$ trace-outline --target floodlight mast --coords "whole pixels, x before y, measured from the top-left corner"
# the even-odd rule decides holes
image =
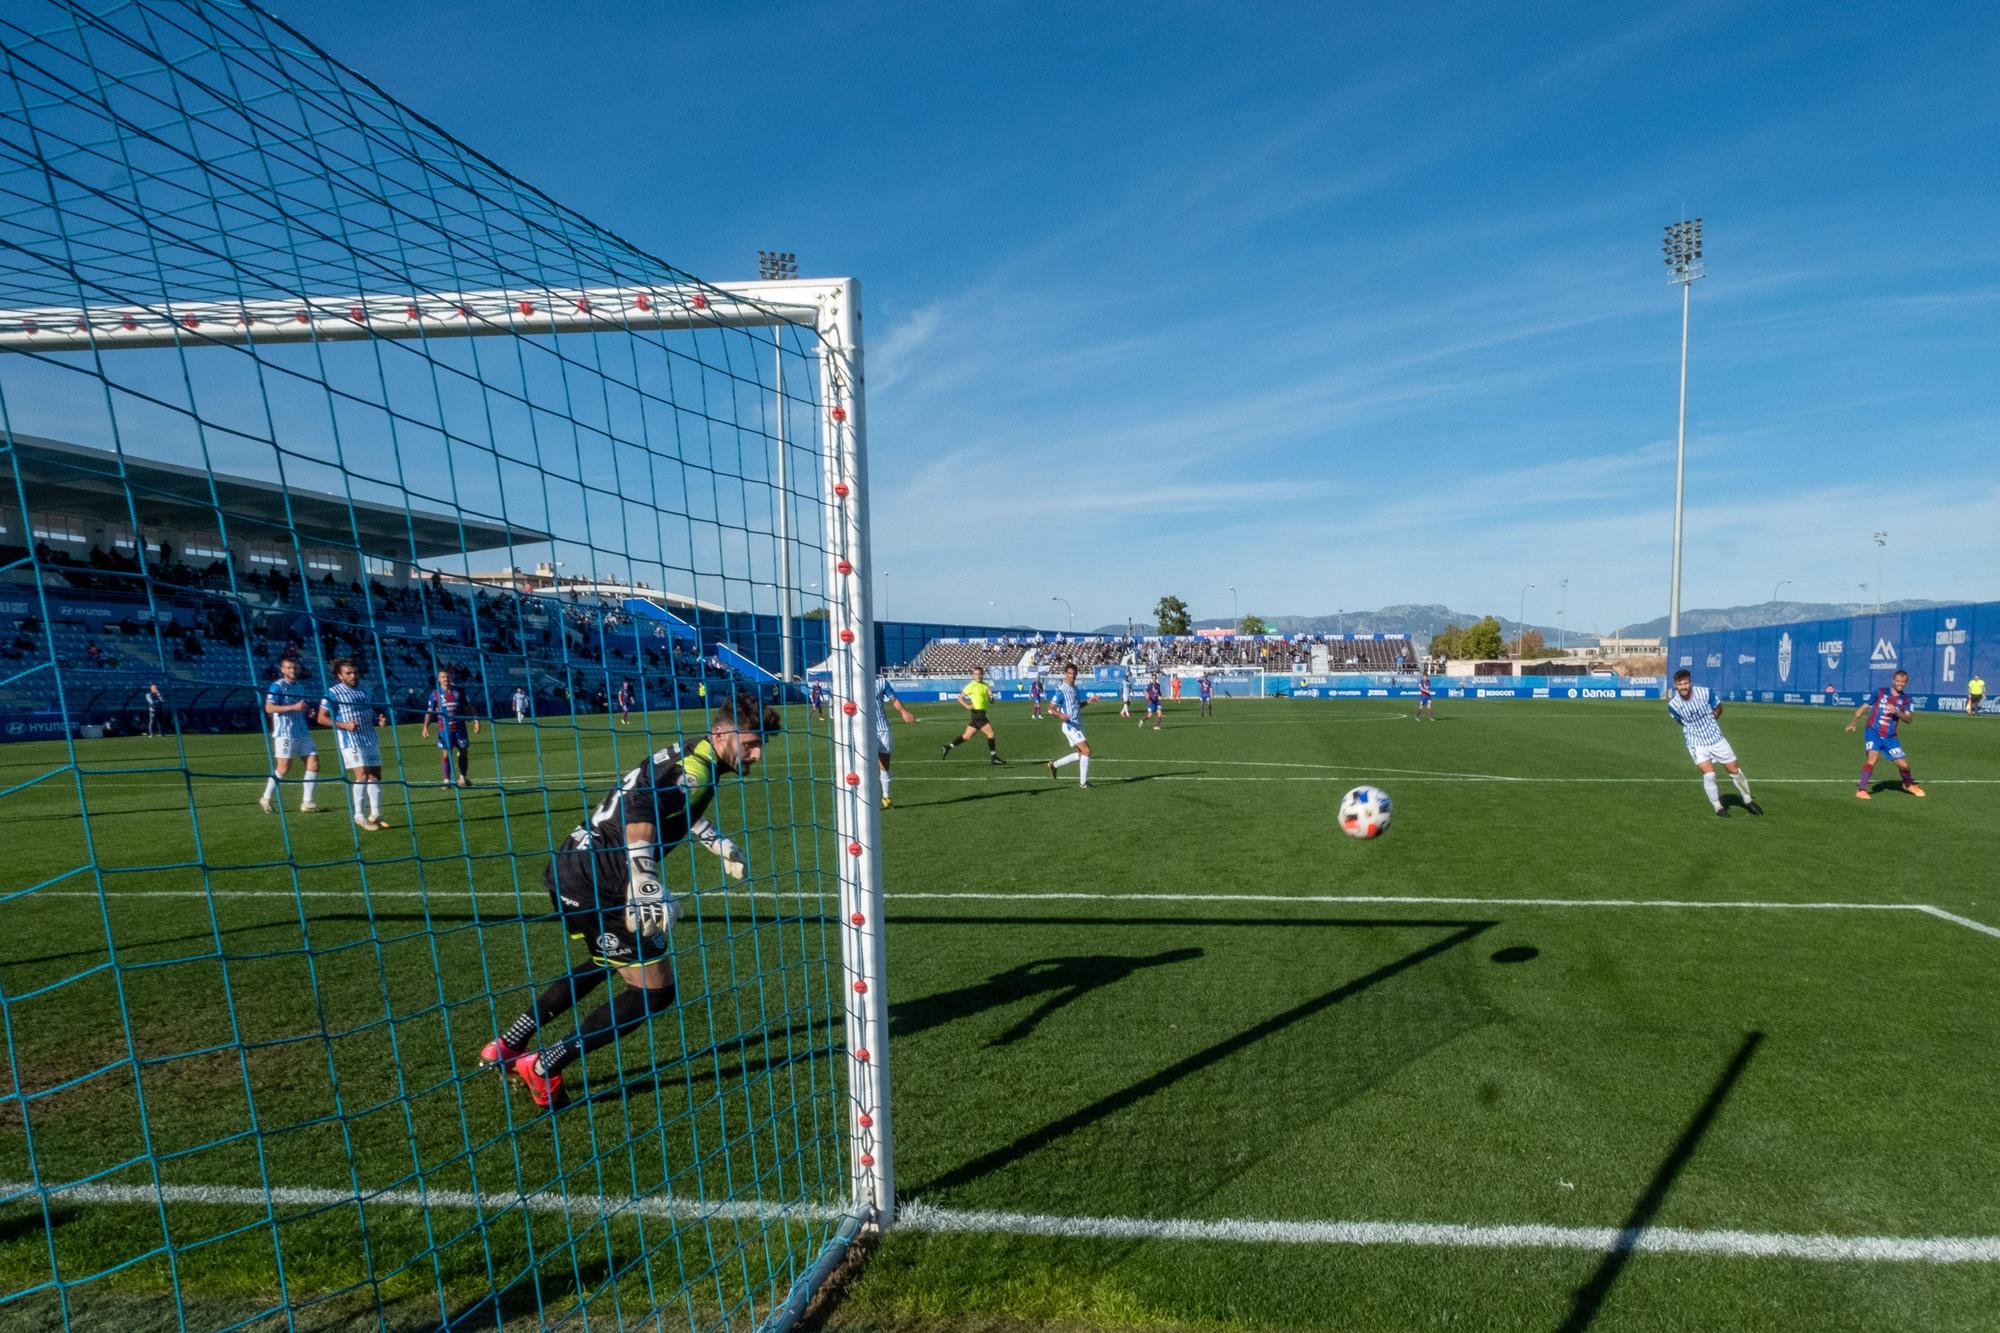
[[[1699,217],[1664,226],[1664,262],[1673,272],[1669,283],[1683,288],[1683,309],[1680,372],[1669,626],[1669,638],[1679,635],[1683,550],[1683,526],[1688,350],[1691,284],[1705,275],[1703,260],[1703,221]]]

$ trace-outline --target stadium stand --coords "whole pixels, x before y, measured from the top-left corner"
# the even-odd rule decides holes
[[[261,729],[258,692],[285,653],[297,654],[311,680],[335,657],[359,659],[397,721],[417,721],[437,669],[450,668],[486,716],[505,709],[515,685],[527,686],[538,713],[606,710],[621,681],[629,678],[642,700],[697,699],[707,681],[732,677],[714,650],[740,641],[753,661],[776,647],[773,619],[689,609],[701,637],[695,647],[669,638],[658,625],[638,625],[605,598],[493,590],[422,567],[422,559],[537,542],[547,534],[333,497],[43,439],[15,438],[25,501],[0,513],[0,714],[61,716],[70,725],[99,725],[115,732],[144,726],[144,691],[157,681],[184,730]],[[147,525],[135,535],[125,498],[104,484],[114,478],[146,498]],[[238,526],[217,534],[206,489],[212,484]],[[270,536],[289,521],[281,546]]]
[[[1006,666],[1052,672],[1072,662],[1083,669],[1124,664],[1145,671],[1188,669],[1241,669],[1301,673],[1312,670],[1314,647],[1325,647],[1328,671],[1385,672],[1416,669],[1413,645],[1402,638],[1353,638],[1334,635],[1254,636],[1093,636],[1074,638],[1059,635],[1050,637],[977,639],[937,639],[930,642],[911,666],[917,675],[963,676],[976,666],[992,670]]]
[[[914,666],[919,674],[940,676],[969,675],[975,668],[989,670],[1018,667],[1031,660],[1032,650],[1017,640],[989,640],[967,641],[944,639],[927,644]]]

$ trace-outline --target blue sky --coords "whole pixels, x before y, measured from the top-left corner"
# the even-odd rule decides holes
[[[1687,212],[1705,217],[1712,275],[1694,288],[1685,606],[1787,599],[1853,601],[1876,575],[1871,531],[1888,530],[1888,597],[1993,598],[2000,562],[2000,241],[1998,17],[1986,6],[1783,7],[1438,6],[1401,17],[1321,5],[431,5],[278,1],[274,8],[340,57],[515,172],[670,262],[717,281],[749,276],[759,246],[798,250],[807,273],[857,275],[866,292],[878,610],[894,618],[1061,619],[1060,593],[1085,626],[1143,614],[1167,591],[1209,616],[1244,611],[1309,614],[1413,600],[1513,615],[1527,582],[1529,619],[1551,624],[1565,577],[1571,628],[1609,628],[1666,610],[1680,304],[1657,254],[1661,226]]]

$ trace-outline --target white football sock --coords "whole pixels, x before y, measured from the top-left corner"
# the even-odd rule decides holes
[[[1077,761],[1082,757],[1073,751],[1053,761],[1053,766],[1059,769]]]
[[[357,819],[366,817],[366,783],[356,780],[351,783],[351,796],[354,815]]]
[[[1710,804],[1715,807],[1720,807],[1721,799],[1718,782],[1713,772],[1703,773],[1702,783]]]
[[[1748,780],[1746,774],[1739,771],[1731,774],[1732,783],[1739,794],[1747,803],[1753,800]]]
[[[302,805],[313,805],[317,778],[316,773],[308,770],[303,779]]]
[[[890,770],[886,769],[881,769],[881,788],[882,794],[885,798],[889,796],[890,792],[892,777]]]
[[[1079,785],[1087,785],[1090,760],[1088,756],[1080,757]]]
[[[278,790],[280,780],[275,774],[268,778],[262,800],[267,801],[273,800]]]
[[[379,818],[381,811],[381,786],[380,781],[370,781],[365,783],[370,816]]]

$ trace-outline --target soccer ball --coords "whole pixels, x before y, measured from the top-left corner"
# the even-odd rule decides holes
[[[1387,830],[1392,820],[1392,803],[1387,793],[1373,787],[1363,786],[1349,790],[1341,800],[1338,811],[1339,827],[1349,836],[1360,839],[1371,839],[1379,836]]]

